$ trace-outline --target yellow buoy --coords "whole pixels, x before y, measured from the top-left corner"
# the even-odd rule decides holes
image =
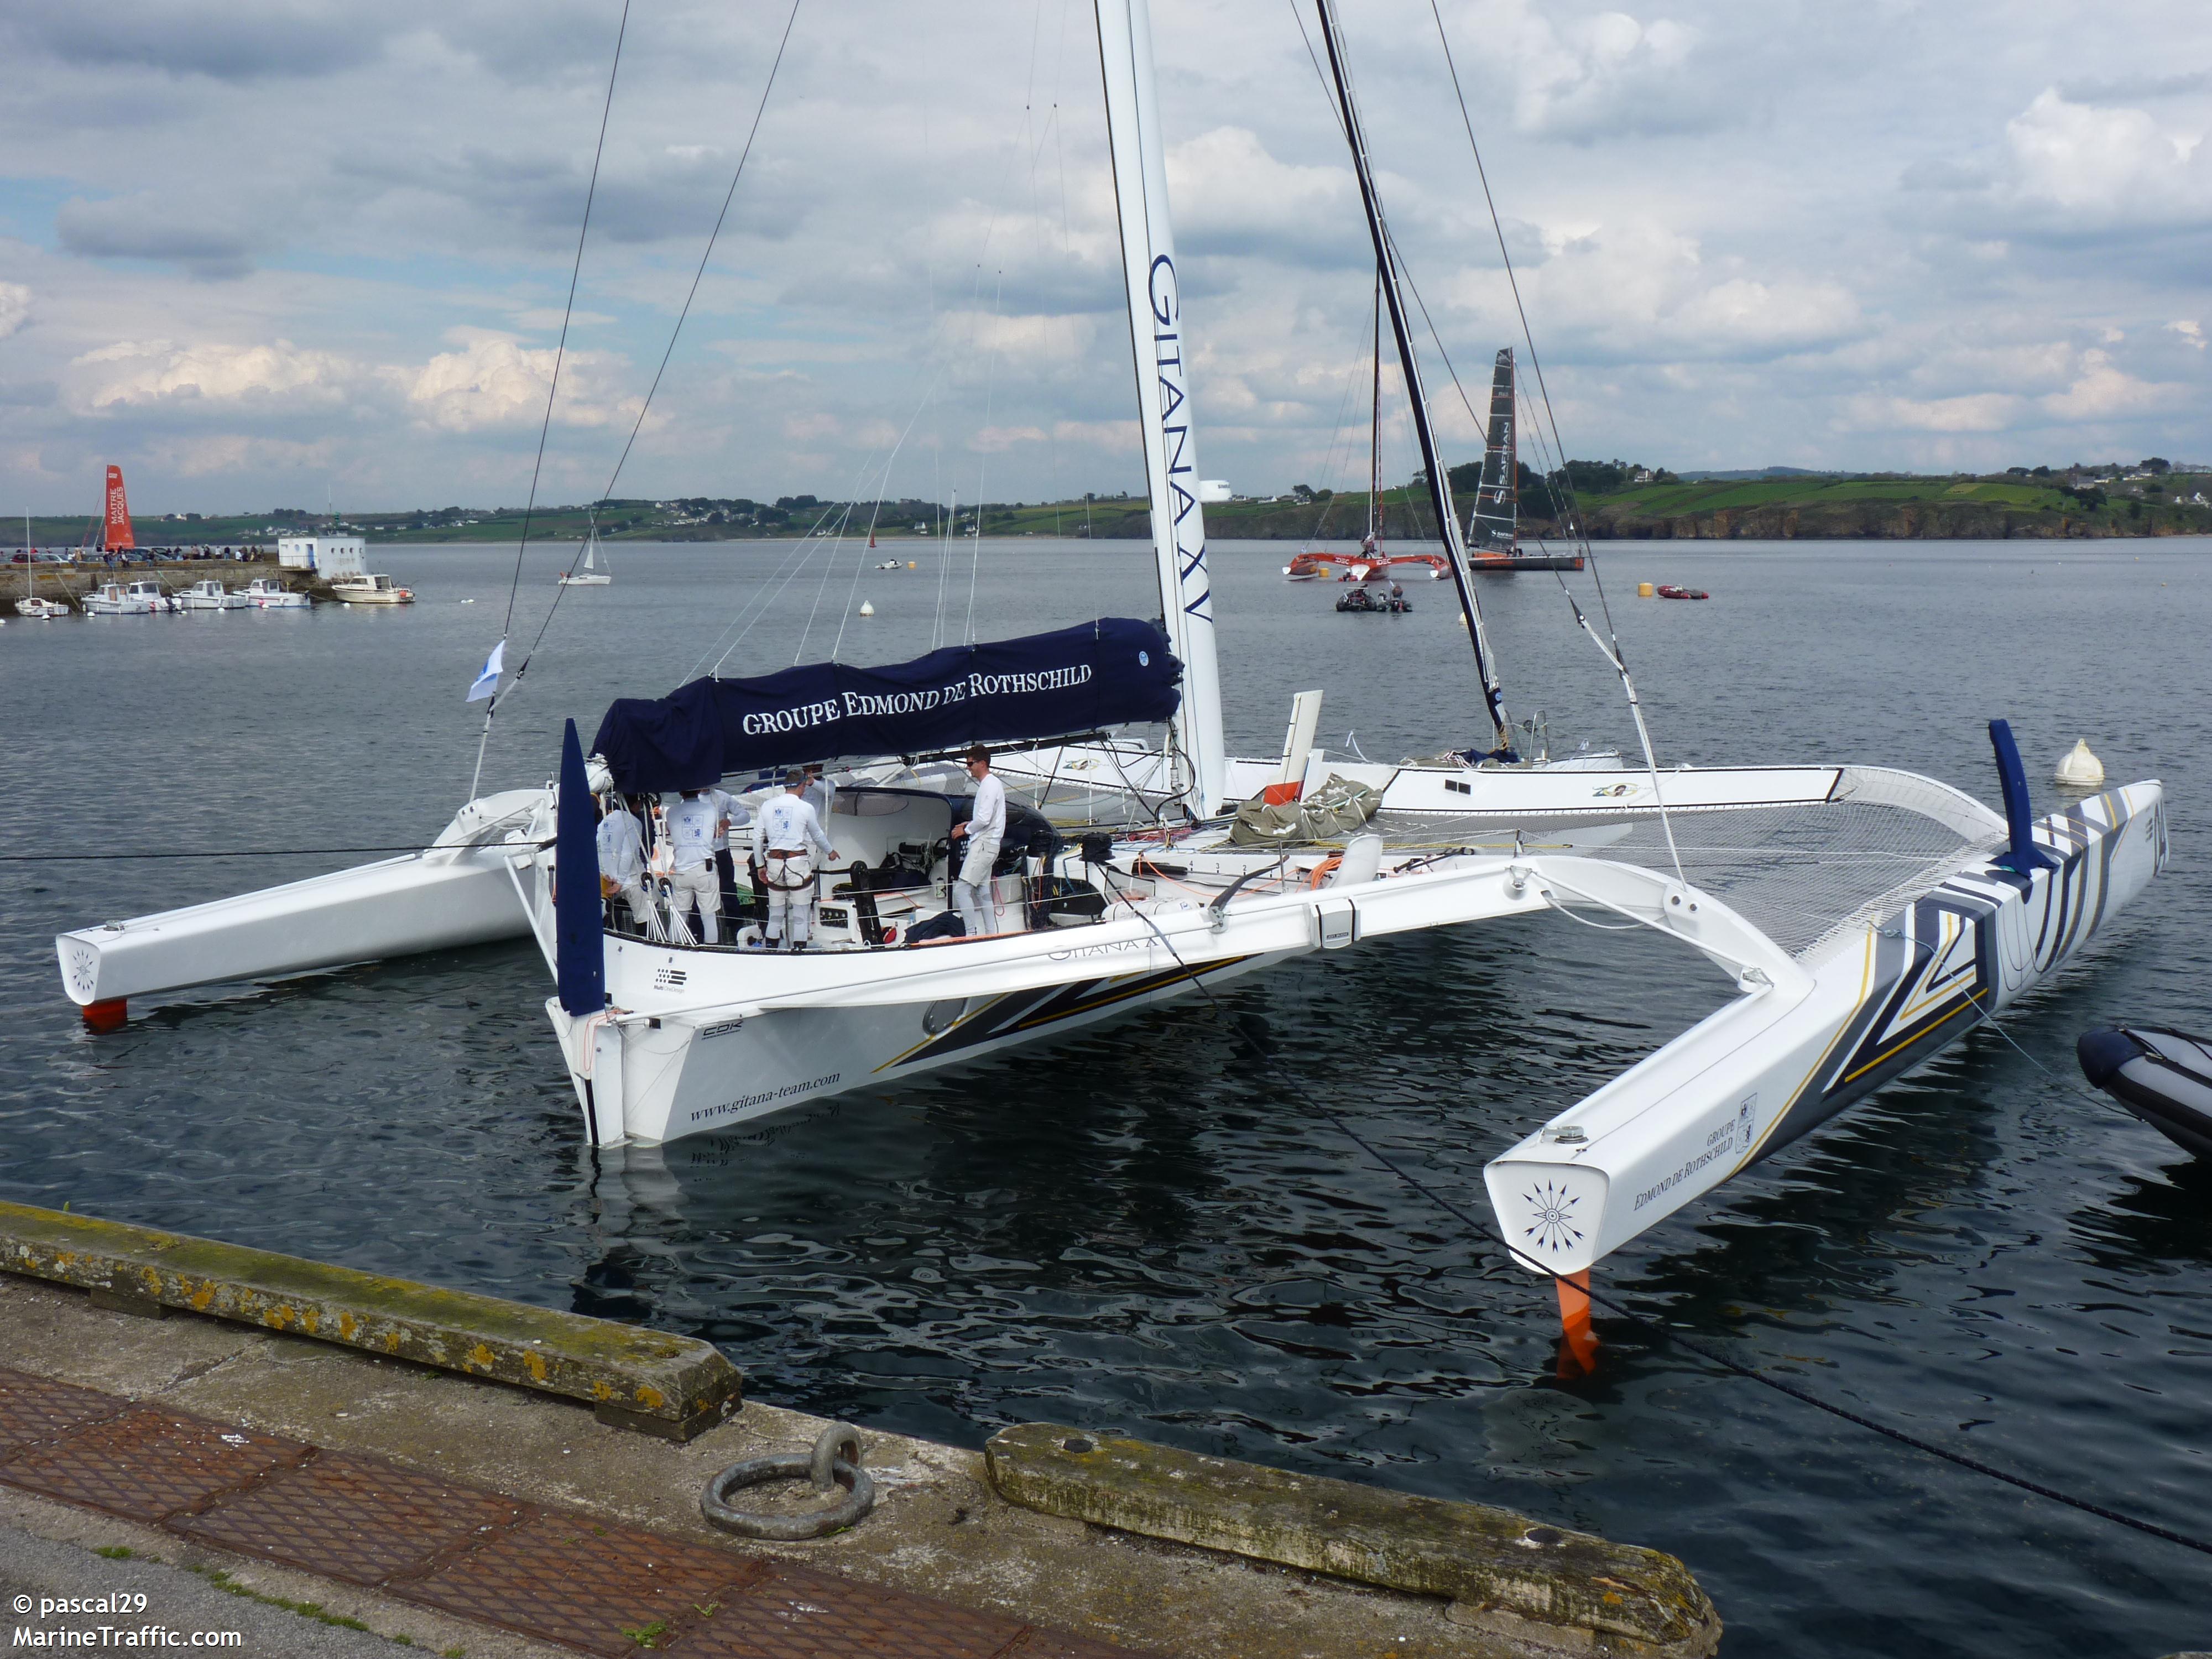
[[[908,561],[907,568],[913,569],[918,568],[917,562],[914,561]]]
[[[2090,750],[2085,739],[2079,739],[2072,750],[2060,761],[2056,769],[2056,781],[2063,786],[2078,788],[2094,788],[2104,783],[2105,773],[2101,762]]]
[[[1656,597],[1655,585],[1648,580],[1638,584],[1637,597],[1649,599]]]

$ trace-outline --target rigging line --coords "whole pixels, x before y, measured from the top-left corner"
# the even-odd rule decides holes
[[[975,609],[986,502],[985,481],[988,454],[988,447],[979,454],[975,529],[971,552],[970,588],[968,600],[965,641],[971,646],[975,643]],[[1000,312],[1003,288],[1003,269],[997,271],[992,324],[993,344],[987,368],[984,425],[980,436],[988,437],[993,404],[996,367],[1001,340]]]
[[[878,481],[876,499],[869,526],[869,538],[872,540],[891,472],[900,452],[924,410],[930,406],[945,369],[942,364],[924,391],[907,423],[887,458]],[[855,568],[844,612],[830,657],[835,662],[847,628],[853,616],[853,599],[866,562],[864,549],[862,556],[856,559]]]
[[[824,507],[821,515],[797,538],[793,539],[780,564],[768,575],[767,583],[776,584],[780,576],[783,581],[775,586],[763,586],[762,590],[739,605],[735,614],[703,650],[678,684],[697,678],[702,669],[708,667],[708,658],[730,640],[732,649],[736,641],[730,639],[734,629],[739,641],[757,618],[758,611],[781,592],[782,585],[787,585],[792,572],[811,557],[811,534],[835,508],[834,504]],[[719,668],[721,659],[718,658],[710,672]],[[727,650],[722,650],[721,658],[726,658]]]
[[[602,494],[602,501],[611,497],[671,361],[741,179],[780,68],[801,0],[794,0],[727,191],[660,361],[628,438]],[[514,684],[519,685],[532,656],[541,644],[568,589],[560,584],[531,645],[515,672]],[[595,529],[598,507],[592,508],[592,523]],[[577,568],[572,557],[570,574]]]
[[[781,578],[772,589],[766,589],[738,612],[742,626],[735,619],[724,631],[725,637],[736,631],[709,671],[717,676],[728,655],[738,647],[811,562],[816,550],[817,534],[841,508],[841,502],[821,503],[822,511],[798,541],[781,568]]]
[[[309,856],[325,854],[404,853],[420,854],[436,849],[420,842],[398,846],[367,847],[324,847],[228,851],[151,851],[116,853],[0,854],[0,863],[27,863],[183,860],[210,860],[284,856]]]
[[[630,454],[692,307],[746,165],[793,31],[801,0],[794,0],[769,70],[732,177],[661,360],[628,440],[611,476],[605,494],[611,495]]]
[[[828,586],[835,573],[836,560],[846,540],[854,502],[848,500],[843,505],[823,563],[823,568],[808,616],[794,649],[793,665],[797,666],[803,659],[806,645]],[[864,481],[862,475],[854,478],[854,494]],[[862,465],[863,475],[873,460],[872,453]],[[863,549],[855,560],[865,555]]]
[[[563,315],[533,469],[501,637],[502,644],[511,630],[526,551],[565,349],[566,337],[571,325],[582,258],[611,113],[631,0],[623,0],[581,222]],[[496,689],[488,702],[469,796],[475,799],[490,732],[501,696]],[[519,666],[508,690],[520,685],[524,670]]]
[[[1529,356],[1530,368],[1535,377],[1560,464],[1560,477],[1566,495],[1567,528],[1573,541],[1579,543],[1587,559],[1606,621],[1618,651],[1618,638],[1595,556],[1566,465],[1565,450],[1510,256],[1475,137],[1460,78],[1437,0],[1431,0],[1432,13],[1472,152]]]
[[[1665,1323],[1638,1313],[1584,1284],[1577,1286],[1594,1302],[1660,1338],[1734,1375],[1772,1389],[1820,1411],[1955,1466],[2115,1524],[2211,1556],[2212,1540],[2195,1537],[2048,1486],[1852,1411],[1687,1337]],[[1287,1069],[1276,1066],[1276,1057],[1227,1017],[1212,989],[1191,969],[1151,917],[1132,905],[1130,909],[1145,921],[1191,981],[1206,997],[1214,1018],[1287,1087],[1287,1091],[1387,1170],[1458,1221],[1480,1243],[1498,1246],[1516,1264],[1547,1278],[1559,1279],[1547,1267],[1524,1255],[1509,1241],[1393,1159],[1339,1115],[1310,1096]]]
[[[561,330],[556,346],[531,485],[518,546],[518,555],[502,628],[502,639],[509,631],[519,592],[520,578],[556,395],[558,381],[564,360],[566,336],[570,327],[591,214],[595,201],[597,176],[600,168],[629,10],[629,0],[623,1],[587,190]]]

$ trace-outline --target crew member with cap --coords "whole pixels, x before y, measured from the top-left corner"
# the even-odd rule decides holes
[[[765,805],[753,824],[753,848],[767,893],[766,943],[769,948],[803,949],[809,939],[815,900],[815,854],[826,864],[834,860],[834,854],[813,807],[804,798],[807,774],[795,766],[786,774],[786,792]]]
[[[719,893],[713,854],[713,841],[720,812],[718,804],[697,789],[683,790],[679,803],[667,812],[666,825],[672,856],[671,882],[672,920],[682,921],[696,902],[702,940],[710,945],[719,942]]]
[[[964,846],[952,894],[967,936],[972,938],[996,929],[987,925],[984,902],[1006,829],[1006,797],[1003,785],[992,772],[988,749],[979,744],[970,748],[965,757],[968,771],[977,785],[967,822],[953,825],[951,836]]]
[[[597,833],[597,855],[603,882],[611,884],[614,890],[605,896],[622,899],[628,906],[634,925],[642,933],[647,927],[647,907],[641,883],[647,864],[641,827],[623,797],[611,795]]]

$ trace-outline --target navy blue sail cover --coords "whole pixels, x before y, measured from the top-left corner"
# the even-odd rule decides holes
[[[1012,640],[947,647],[907,663],[871,669],[831,663],[801,665],[756,679],[695,679],[663,699],[619,699],[610,707],[593,743],[621,791],[647,792],[705,787],[732,774],[841,757],[942,751],[966,744],[1045,739],[1122,725],[1167,721],[1178,708],[1182,665],[1151,623],[1103,617],[1076,627]]]

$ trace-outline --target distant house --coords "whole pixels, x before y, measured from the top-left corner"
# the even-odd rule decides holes
[[[366,574],[365,542],[359,537],[285,535],[278,539],[279,564],[281,568],[313,570],[327,578]]]

